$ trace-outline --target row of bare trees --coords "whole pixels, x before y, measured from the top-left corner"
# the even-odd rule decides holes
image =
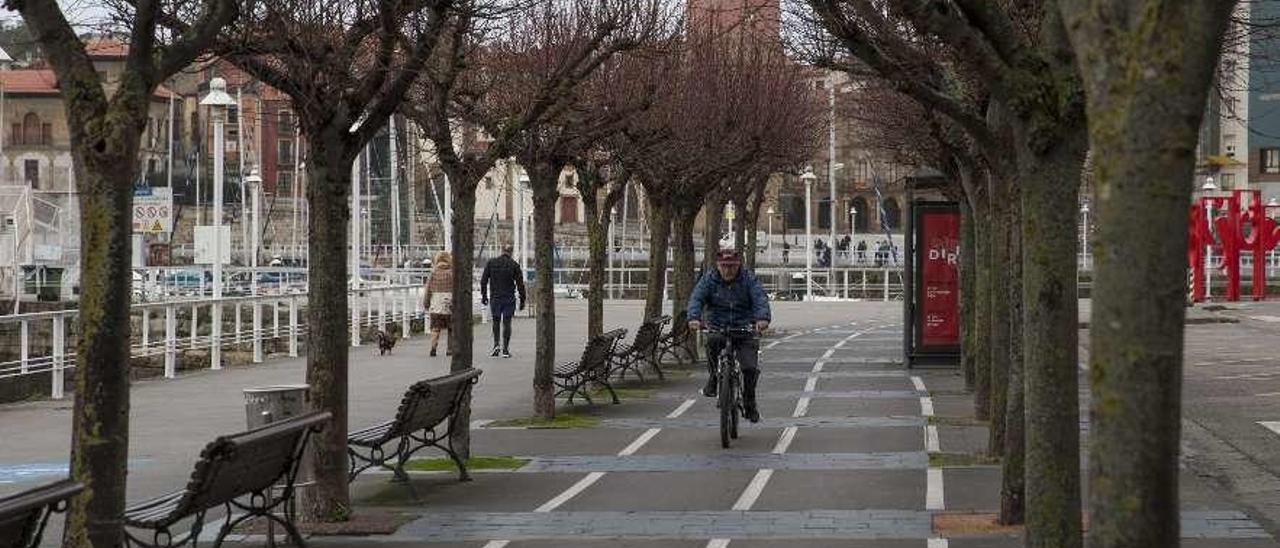
[[[1090,408],[1088,545],[1099,547],[1178,546],[1178,465],[1187,207],[1192,185],[1197,135],[1233,1],[1091,0],[802,0],[792,3],[797,50],[817,64],[842,70],[877,83],[871,104],[897,104],[933,162],[951,174],[964,207],[964,370],[975,395],[976,415],[991,422],[991,451],[1003,456],[1002,523],[1026,523],[1026,546],[1082,546],[1076,275],[1076,207],[1086,155],[1090,150],[1098,236],[1092,240],[1095,265],[1089,365]],[[886,133],[901,136],[904,125],[881,119]]]
[[[677,223],[677,294],[693,285],[692,223],[708,193],[753,193],[759,204],[765,176],[779,170],[794,170],[814,146],[821,123],[816,102],[777,43],[758,43],[716,28],[693,34],[682,29],[678,5],[661,0],[530,0],[519,2],[488,0],[129,0],[113,3],[119,33],[129,44],[128,70],[118,83],[103,81],[56,0],[9,0],[4,5],[22,15],[58,76],[68,114],[82,216],[83,286],[76,368],[72,475],[88,487],[71,506],[63,544],[69,547],[121,547],[129,430],[129,211],[147,102],[159,83],[202,58],[220,57],[288,96],[310,148],[307,197],[310,207],[307,379],[314,407],[334,413],[334,420],[312,446],[315,480],[301,507],[310,520],[346,520],[351,508],[347,485],[348,326],[347,250],[353,161],[391,116],[400,112],[422,128],[453,188],[452,245],[456,252],[452,370],[472,367],[473,220],[477,182],[500,160],[515,157],[528,172],[533,186],[539,291],[534,410],[541,417],[554,416],[551,380],[555,331],[552,284],[553,212],[563,170],[572,165],[587,207],[593,252],[590,333],[602,331],[604,237],[611,209],[632,180],[648,189],[661,245],[653,256],[663,257],[671,219]],[[466,431],[455,441],[467,450]]]

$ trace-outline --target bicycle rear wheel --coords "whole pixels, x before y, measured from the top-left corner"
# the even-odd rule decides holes
[[[720,415],[720,435],[722,448],[729,448],[732,435],[732,424],[737,403],[735,399],[731,376],[723,366],[718,381],[718,399]]]

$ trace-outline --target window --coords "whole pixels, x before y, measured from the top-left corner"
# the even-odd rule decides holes
[[[292,195],[293,189],[293,173],[291,172],[282,170],[277,172],[277,185],[275,191],[276,195]]]
[[[39,189],[39,161],[37,160],[29,159],[24,161],[24,181],[34,189]]]
[[[278,132],[281,134],[291,134],[295,132],[294,124],[293,113],[287,110],[283,110],[279,112]]]
[[[1219,176],[1222,190],[1230,190],[1235,188],[1235,183],[1234,181],[1235,175],[1230,173],[1224,173]]]
[[[22,137],[20,144],[33,145],[40,143],[41,135],[41,124],[38,116],[33,113],[27,113],[23,120]]]
[[[818,205],[817,216],[818,214],[817,224],[819,229],[831,229],[831,203],[829,198],[822,198]]]
[[[41,144],[48,146],[53,144],[52,129],[52,123],[43,123],[41,127]]]
[[[1274,148],[1267,148],[1260,151],[1261,161],[1261,172],[1271,174],[1280,173],[1280,149]]]
[[[10,142],[11,145],[22,145],[22,129],[23,127],[21,123],[13,123],[11,127],[11,131]]]
[[[494,183],[492,177],[486,176],[484,180],[484,188],[490,190],[494,188]]]
[[[292,165],[294,162],[294,141],[291,139],[280,139],[278,142],[278,152],[277,163],[283,165]]]

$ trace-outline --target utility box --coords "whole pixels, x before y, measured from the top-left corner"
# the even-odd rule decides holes
[[[960,277],[961,220],[960,203],[950,200],[946,189],[951,186],[943,175],[933,170],[923,169],[908,178],[905,185],[908,208],[905,230],[904,271],[904,361],[909,368],[920,365],[937,366],[959,366],[961,350]]]
[[[254,429],[275,422],[304,414],[309,407],[309,385],[302,384],[298,385],[284,385],[260,387],[253,387],[244,389],[247,424],[248,429]]]

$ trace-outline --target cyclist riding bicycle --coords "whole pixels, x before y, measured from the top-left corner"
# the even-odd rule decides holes
[[[716,327],[729,330],[754,327],[758,332],[767,329],[771,320],[770,304],[763,287],[752,271],[742,268],[742,255],[736,250],[727,249],[717,252],[716,268],[703,276],[694,289],[689,300],[687,312],[689,329],[700,330],[704,322]],[[737,360],[743,373],[743,396],[744,414],[749,421],[758,422],[760,417],[756,404],[756,387],[759,376],[758,363],[758,341],[754,337],[740,340],[737,345]],[[708,362],[709,378],[701,393],[705,396],[714,398],[717,394],[717,358],[727,343],[725,335],[713,333],[708,336]]]

